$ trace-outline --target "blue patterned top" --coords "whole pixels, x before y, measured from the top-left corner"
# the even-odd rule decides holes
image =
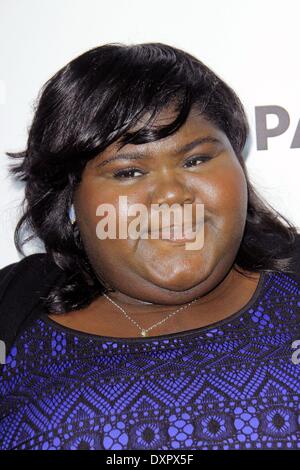
[[[300,366],[292,361],[292,341],[300,339],[300,282],[285,273],[263,273],[253,296],[246,306],[226,319],[205,327],[167,335],[145,338],[112,338],[84,333],[57,324],[43,312],[18,338],[8,356],[0,378],[0,449],[105,449],[109,450],[134,449],[291,449],[300,448]]]

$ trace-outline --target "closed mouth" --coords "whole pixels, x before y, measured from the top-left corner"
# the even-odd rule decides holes
[[[159,230],[155,230],[151,232],[151,230],[148,232],[151,239],[155,234],[155,239],[159,238],[160,239],[168,241],[182,241],[186,242],[191,241],[195,238],[198,231],[202,224],[198,224],[197,226],[195,225],[184,230],[184,226],[174,226],[174,225],[166,227],[160,228]]]

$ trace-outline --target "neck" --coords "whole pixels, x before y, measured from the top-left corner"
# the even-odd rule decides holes
[[[197,305],[209,305],[209,304],[226,298],[226,293],[230,291],[235,283],[239,281],[242,275],[238,273],[232,268],[227,275],[213,288],[208,293],[198,294],[188,300],[180,300],[180,294],[178,303],[174,304],[161,304],[147,301],[130,296],[120,291],[116,291],[109,294],[109,297],[119,305],[125,309],[129,306],[133,311],[140,312],[157,312],[169,310],[173,310],[194,300],[197,300]],[[174,292],[174,295],[178,295],[178,292]],[[186,291],[184,296],[186,298]]]

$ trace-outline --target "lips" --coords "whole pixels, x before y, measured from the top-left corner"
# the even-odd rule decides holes
[[[191,228],[188,224],[184,231],[184,226],[180,225],[181,226],[175,226],[175,225],[164,227],[158,230],[149,231],[150,238],[154,237],[156,238],[168,240],[173,241],[190,241],[194,239],[196,235],[195,232],[199,230],[201,224],[197,226],[197,230],[194,224]]]

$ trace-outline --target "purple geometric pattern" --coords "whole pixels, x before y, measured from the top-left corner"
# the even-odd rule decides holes
[[[292,342],[300,338],[300,283],[283,273],[265,273],[254,301],[234,315],[211,326],[156,338],[112,339],[73,331],[55,323],[43,314],[21,334],[7,357],[7,363],[1,367],[0,386],[0,449],[106,449],[110,450],[133,449],[300,449],[300,366],[292,362]]]

